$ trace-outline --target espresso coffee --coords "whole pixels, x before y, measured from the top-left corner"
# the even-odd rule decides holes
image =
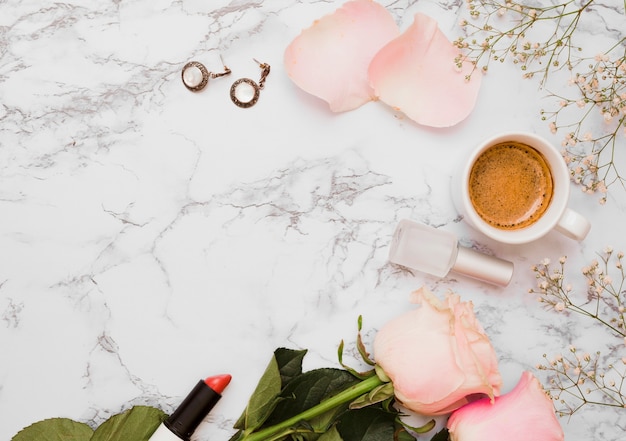
[[[469,194],[472,205],[482,219],[495,228],[506,230],[520,229],[531,225],[540,219],[549,206],[553,193],[553,180],[549,166],[542,154],[530,146],[522,143],[512,141],[495,144],[479,155],[471,170],[469,178]]]

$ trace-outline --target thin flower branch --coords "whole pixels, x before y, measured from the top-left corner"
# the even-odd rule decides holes
[[[573,285],[565,281],[565,265],[567,258],[564,256],[559,259],[559,265],[555,268],[551,268],[549,258],[533,268],[537,282],[537,288],[529,289],[530,293],[538,294],[538,300],[547,307],[558,312],[567,310],[597,321],[616,335],[622,338],[626,337],[626,294],[623,289],[626,276],[622,264],[624,253],[614,253],[612,249],[608,248],[599,256],[601,261],[595,260],[581,270],[586,280],[586,296],[582,296],[580,291],[574,290]],[[612,269],[618,271],[619,278],[615,282],[610,273]]]
[[[544,354],[544,362],[536,367],[541,370],[551,373],[547,389],[548,395],[554,400],[557,413],[561,416],[570,416],[588,405],[622,408],[626,407],[626,357],[619,361],[617,366],[609,364],[605,372],[602,367],[599,351],[592,355],[585,353],[580,354],[575,347],[570,347],[570,356],[558,355],[551,360]]]
[[[464,60],[472,62],[476,68],[487,74],[491,63],[509,61],[520,68],[524,79],[539,78],[539,87],[548,89],[548,95],[558,105],[541,111],[541,118],[548,123],[552,133],[562,132],[563,155],[570,168],[573,181],[589,194],[600,193],[600,203],[605,203],[608,188],[616,183],[626,188],[626,181],[618,167],[626,137],[626,31],[612,41],[607,35],[608,48],[596,54],[585,54],[581,45],[584,37],[578,30],[589,27],[589,19],[598,16],[594,6],[598,5],[597,0],[569,0],[546,5],[534,1],[532,5],[510,0],[466,0],[469,17],[460,22],[465,35],[454,41],[463,54],[454,61],[460,66]],[[551,92],[553,73],[561,70],[568,72],[572,92],[567,94]],[[626,3],[622,14],[626,16]]]
[[[623,265],[624,252],[615,252],[609,247],[581,271],[584,278],[584,289],[576,288],[566,278],[565,270],[567,258],[561,257],[556,266],[548,259],[533,267],[538,286],[529,290],[545,307],[558,313],[572,312],[584,318],[594,321],[619,340],[619,345],[626,344],[626,275]],[[546,391],[554,401],[558,412],[561,416],[572,415],[586,405],[596,405],[621,408],[626,407],[626,357],[607,363],[606,359],[601,357],[601,351],[596,351],[593,355],[579,351],[575,346],[570,346],[569,355],[560,354],[551,358],[544,354],[544,362],[538,365],[538,369],[549,373],[549,386]]]

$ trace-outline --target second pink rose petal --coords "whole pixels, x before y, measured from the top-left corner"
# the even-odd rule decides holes
[[[481,75],[479,71],[474,71],[469,82],[465,77],[472,73],[473,65],[466,61],[460,70],[455,64],[455,58],[459,55],[459,51],[440,30],[435,20],[419,12],[415,17],[414,22],[402,35],[390,42],[377,53],[369,67],[370,83],[381,101],[401,111],[418,124],[435,127],[447,127],[455,125],[467,117],[475,106],[481,82]]]

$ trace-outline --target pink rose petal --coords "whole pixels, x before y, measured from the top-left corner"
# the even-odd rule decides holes
[[[333,13],[320,19],[294,39],[286,49],[284,56],[284,61],[287,74],[301,89],[328,102],[331,110],[337,112],[352,110],[376,98],[368,78],[368,67],[375,54],[387,43],[398,36],[400,32],[393,18],[385,8],[372,0],[354,0],[346,3]]]
[[[508,441],[524,441],[530,439],[538,441],[564,441],[564,434],[559,422],[556,417],[552,401],[546,394],[538,380],[529,372],[524,372],[517,385],[511,392],[495,398],[493,403],[487,399],[482,399],[471,403],[452,413],[447,423],[451,440],[476,441],[498,441],[504,439]]]
[[[371,84],[380,100],[402,112],[419,124],[436,127],[447,127],[457,124],[468,116],[475,105],[481,82],[481,74],[477,71],[473,73],[470,80],[466,81],[466,76],[472,72],[473,65],[466,61],[460,70],[455,64],[455,58],[459,55],[459,51],[445,36],[439,29],[435,20],[419,12],[414,18],[414,22],[401,36],[390,42],[376,54],[369,67],[369,73]]]

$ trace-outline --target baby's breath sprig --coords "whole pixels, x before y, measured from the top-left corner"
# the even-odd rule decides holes
[[[569,74],[573,93],[569,96],[552,92],[547,94],[558,103],[553,110],[541,110],[541,118],[548,123],[552,133],[563,132],[563,154],[570,168],[572,179],[587,193],[601,193],[600,203],[606,202],[607,188],[616,183],[626,184],[626,180],[618,170],[616,158],[620,153],[617,147],[624,144],[626,137],[626,34],[618,25],[616,31],[606,37],[610,47],[598,54],[585,54],[578,38],[577,29],[598,26],[589,21],[599,17],[598,0],[555,0],[548,2],[528,0],[524,2],[509,0],[465,0],[469,16],[460,23],[465,34],[454,41],[462,53],[455,61],[459,66],[464,61],[469,61],[486,74],[491,63],[510,61],[521,68],[523,78],[539,78],[539,87],[549,89],[548,81],[556,71],[565,70]],[[601,9],[626,16],[626,0],[621,11],[619,6]]]
[[[511,0],[466,0],[470,20],[461,20],[461,26],[466,34],[455,41],[456,46],[464,50],[463,56],[486,73],[491,62],[504,62],[509,59],[521,68],[525,78],[541,77],[541,85],[545,84],[552,70],[564,67],[573,68],[576,63],[575,54],[583,49],[574,45],[572,38],[584,12],[593,4],[595,0],[587,0],[579,5],[573,0],[567,0],[562,3],[543,5],[539,2],[535,5],[529,5]],[[540,24],[546,25],[538,29]]]
[[[626,407],[626,357],[622,358],[616,365],[608,364],[606,373],[602,368],[599,351],[594,354],[582,353],[572,346],[568,355],[558,355],[550,360],[544,353],[544,363],[537,366],[539,370],[551,372],[547,392],[555,403],[556,410],[560,416],[568,416],[572,415],[586,405],[597,405],[621,408]]]
[[[624,185],[625,179],[620,174],[615,161],[617,155],[625,153],[617,150],[618,144],[626,139],[626,37],[606,52],[584,60],[587,70],[583,72],[578,72],[570,79],[570,84],[575,90],[573,97],[550,93],[558,102],[557,110],[549,111],[542,110],[542,119],[550,121],[549,126],[552,133],[562,130],[566,132],[561,142],[564,158],[569,165],[573,181],[582,186],[582,190],[589,194],[598,193],[602,194],[601,203],[606,202],[606,193],[609,186],[617,182]],[[594,118],[601,121],[601,131],[594,133],[586,128],[592,125]],[[590,151],[576,147],[580,143],[591,146]]]
[[[550,259],[546,259],[532,268],[537,281],[537,288],[530,289],[529,293],[538,295],[538,300],[549,309],[559,313],[567,313],[572,312],[595,321],[620,340],[619,345],[626,344],[626,274],[623,267],[624,253],[615,251],[608,246],[603,252],[598,253],[599,259],[595,259],[581,270],[585,282],[584,289],[577,289],[566,280],[565,273],[566,257],[561,257],[556,265],[552,265]],[[555,402],[560,415],[571,415],[584,406],[593,404],[614,407],[626,407],[626,357],[607,363],[598,350],[593,355],[579,352],[574,346],[570,346],[569,354],[549,358],[544,353],[544,361],[536,368],[550,373],[547,392]]]
[[[565,280],[565,270],[566,256],[561,257],[558,264],[555,268],[551,267],[549,259],[544,259],[540,264],[533,267],[537,283],[537,288],[528,290],[531,293],[538,294],[538,301],[557,312],[570,311],[595,320],[604,326],[617,336],[626,337],[626,291],[624,287],[626,275],[622,264],[624,253],[620,252],[616,253],[609,247],[599,254],[600,260],[595,259],[587,266],[582,269],[582,273],[586,280],[585,292],[582,293]],[[615,281],[610,273],[618,271],[618,277]]]

